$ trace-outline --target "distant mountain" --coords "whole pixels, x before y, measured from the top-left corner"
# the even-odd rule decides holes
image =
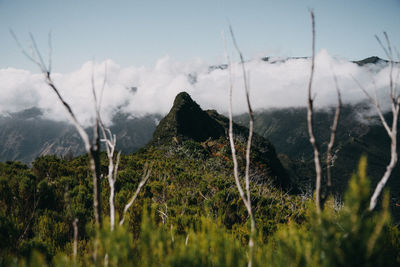
[[[360,66],[363,66],[367,64],[380,64],[382,63],[387,64],[389,61],[382,59],[376,56],[371,56],[373,57],[369,57],[362,60],[357,61],[353,61],[353,63],[355,63]]]
[[[42,113],[38,108],[32,108],[16,113],[12,113],[7,116],[0,116],[0,161],[5,161],[9,160],[30,163],[38,156],[55,154],[61,157],[67,157],[76,156],[85,153],[84,147],[79,135],[75,129],[71,124],[64,122],[58,122],[43,118]],[[137,118],[129,116],[125,114],[116,114],[113,119],[112,132],[117,135],[117,149],[125,153],[133,153],[143,146],[149,141],[154,130],[161,117],[160,115],[149,115]],[[91,128],[86,130],[91,135],[92,133]]]

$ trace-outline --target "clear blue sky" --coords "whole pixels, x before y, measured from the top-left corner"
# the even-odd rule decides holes
[[[310,21],[308,9],[313,7],[316,17],[317,49],[325,48],[333,55],[350,59],[360,59],[373,55],[384,56],[373,35],[386,30],[389,34],[393,43],[400,47],[400,0],[326,1],[322,0],[264,1],[250,0],[246,1],[202,0],[193,1],[187,0],[134,1],[104,0],[72,0],[68,1],[54,0],[0,0],[0,68],[13,67],[37,71],[34,65],[21,55],[9,33],[10,27],[18,35],[22,43],[26,44],[28,39],[28,31],[33,33],[43,51],[47,51],[47,34],[50,29],[53,34],[53,63],[55,72],[67,72],[77,69],[85,62],[94,58],[98,60],[111,59],[123,66],[152,66],[158,58],[167,55],[175,59],[187,61],[200,58],[211,64],[223,63],[223,44],[220,31],[227,30],[227,18],[234,27],[236,36],[246,58],[252,58],[260,56],[310,56]]]

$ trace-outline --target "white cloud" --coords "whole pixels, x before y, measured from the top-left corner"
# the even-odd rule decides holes
[[[99,63],[86,62],[79,70],[67,74],[54,73],[53,78],[59,89],[82,123],[88,125],[91,121],[93,113],[93,106],[91,90],[91,77],[93,69],[97,89],[100,90],[104,76],[105,65],[107,65],[107,81],[102,104],[103,119],[109,123],[114,113],[119,109],[134,116],[140,116],[147,113],[157,113],[166,114],[171,107],[176,94],[182,91],[187,91],[205,109],[213,108],[226,114],[228,105],[228,70],[217,69],[209,72],[207,64],[199,59],[192,62],[178,62],[166,56],[157,61],[153,68],[137,67],[133,66],[124,68],[110,60]],[[254,109],[278,107],[305,106],[310,68],[310,59],[286,59],[272,63],[254,59],[245,64],[250,78],[251,101]],[[370,70],[342,59],[333,58],[327,51],[321,49],[316,58],[316,70],[313,89],[316,94],[316,107],[327,107],[336,104],[336,93],[333,78],[333,71],[338,78],[344,102],[354,103],[366,98],[350,76],[353,76],[368,90],[373,91],[373,79],[380,95],[384,96],[388,86],[389,67],[380,66]],[[9,68],[0,70],[0,113],[16,112],[34,106],[43,109],[46,117],[56,120],[67,120],[66,112],[52,91],[45,84],[41,74],[33,74],[27,71]],[[234,64],[232,68],[234,93],[234,113],[246,112],[246,110],[240,64]],[[189,74],[196,78],[195,84],[188,79]],[[132,87],[138,88],[135,93]]]

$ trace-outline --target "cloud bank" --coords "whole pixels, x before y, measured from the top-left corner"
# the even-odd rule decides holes
[[[137,67],[122,67],[111,60],[100,62],[85,62],[80,69],[70,73],[54,73],[53,78],[61,93],[77,115],[82,124],[89,125],[92,121],[93,113],[93,103],[91,89],[91,77],[93,71],[96,86],[99,92],[104,79],[105,67],[107,65],[107,79],[102,104],[102,118],[108,124],[116,112],[123,112],[137,117],[150,113],[167,114],[177,93],[186,90],[203,109],[214,109],[225,114],[228,109],[228,91],[229,81],[228,70],[223,68],[210,69],[206,62],[199,60],[191,62],[179,62],[166,56],[158,60],[153,68]],[[246,68],[249,74],[250,98],[254,109],[306,106],[307,87],[310,71],[310,59],[301,58],[282,60],[253,60],[246,63]],[[373,94],[374,82],[382,101],[386,100],[389,81],[389,67],[384,64],[361,67],[347,60],[334,58],[325,50],[321,50],[316,57],[316,69],[313,90],[316,95],[315,106],[323,108],[335,105],[337,100],[335,85],[333,79],[333,72],[337,76],[344,103],[354,103],[364,100],[365,96],[353,80],[352,76],[356,79],[369,91]],[[5,115],[33,107],[42,109],[46,118],[59,121],[69,120],[64,109],[51,89],[47,87],[41,74],[34,74],[25,70],[9,68],[0,70],[0,114]],[[246,112],[241,67],[235,62],[232,66],[233,90],[233,108],[235,114]],[[398,67],[394,72],[396,77]]]

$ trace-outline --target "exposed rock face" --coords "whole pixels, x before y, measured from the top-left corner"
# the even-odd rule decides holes
[[[173,141],[181,141],[189,139],[200,142],[204,141],[210,138],[213,139],[217,139],[225,135],[225,131],[224,127],[211,117],[207,112],[202,110],[198,104],[192,100],[188,93],[182,92],[176,96],[173,106],[168,114],[160,122],[153,135],[153,139],[151,144],[155,145],[159,143],[167,143]]]

